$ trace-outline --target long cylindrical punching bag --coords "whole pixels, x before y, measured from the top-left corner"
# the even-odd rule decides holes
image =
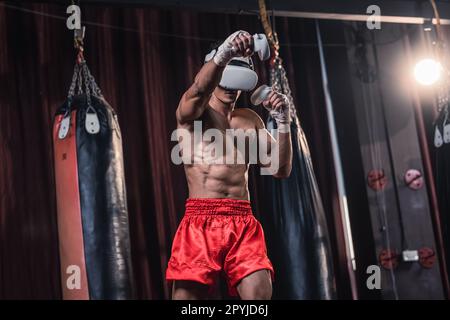
[[[448,261],[447,266],[447,272],[450,273],[450,127],[449,106],[445,104],[437,117],[434,128],[435,164],[435,177],[436,189],[439,205],[440,219],[441,221],[445,255]]]
[[[56,113],[53,130],[58,230],[63,299],[126,299],[133,298],[133,287],[128,218],[122,149],[121,134],[116,114],[110,105],[105,101],[88,69],[87,64],[83,61],[75,66],[74,75],[68,98]],[[78,95],[73,94],[78,84]]]
[[[281,59],[275,59],[271,68],[271,84],[274,89],[285,94],[289,100],[292,120],[291,129],[293,155],[291,176],[286,179],[271,179],[273,209],[270,215],[263,217],[272,227],[272,231],[268,236],[269,252],[273,252],[271,258],[278,273],[277,279],[274,284],[274,297],[280,299],[332,299],[336,297],[334,276],[329,238],[324,209],[314,173],[307,141],[300,124],[294,105],[285,71],[281,63]],[[267,126],[269,130],[277,125],[270,117]]]
[[[282,180],[275,179],[271,180],[273,210],[271,214],[262,216],[262,220],[267,222],[272,232],[267,233],[269,251],[273,263],[278,275],[274,284],[274,298],[289,299],[333,299],[336,295],[334,276],[329,238],[323,205],[316,181],[306,138],[301,128],[294,104],[285,70],[278,52],[279,48],[278,36],[271,27],[264,0],[258,0],[260,18],[266,35],[272,49],[270,73],[270,84],[276,90],[286,95],[289,101],[292,121],[291,126],[291,135],[293,152],[292,169],[290,177]],[[271,129],[277,125],[270,117],[266,128]]]

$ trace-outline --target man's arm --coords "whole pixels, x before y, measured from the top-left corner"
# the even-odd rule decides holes
[[[277,178],[285,178],[289,177],[291,172],[292,166],[292,147],[291,136],[290,132],[286,133],[278,133],[277,139],[274,138],[268,130],[267,130],[263,121],[258,115],[258,118],[256,126],[259,131],[258,138],[259,142],[258,144],[261,149],[261,153],[266,154],[270,160],[274,156],[280,157],[278,159],[278,164],[276,169],[272,175]],[[273,166],[275,164],[271,161],[262,163],[260,160],[259,165],[266,168]],[[273,148],[278,149],[278,154],[272,154]]]
[[[290,128],[290,122],[289,105],[286,96],[276,92],[272,92],[267,99],[263,102],[263,106],[269,110],[270,114],[275,120],[277,122],[278,132],[276,139],[270,134],[261,118],[255,113],[257,118],[255,119],[256,127],[259,131],[258,138],[258,144],[261,149],[261,153],[266,155],[272,161],[266,162],[260,162],[260,166],[265,167],[270,167],[276,170],[271,174],[277,178],[288,178],[292,169],[292,146]],[[275,166],[273,157],[277,157],[275,160],[277,161]]]
[[[224,68],[233,57],[244,56],[249,56],[253,54],[253,38],[248,32],[242,31],[237,31],[227,38],[218,49],[213,59],[203,65],[203,66],[196,76],[194,82],[187,91],[183,94],[176,112],[177,121],[181,124],[195,120],[201,116],[205,110],[211,95],[215,88],[219,85]]]
[[[195,120],[201,116],[205,109],[212,93],[219,83],[224,69],[224,67],[218,65],[212,60],[203,65],[203,66],[196,76],[194,82],[187,91],[183,94],[176,112],[177,121],[181,124]]]

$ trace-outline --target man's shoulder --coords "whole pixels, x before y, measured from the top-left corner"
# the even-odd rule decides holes
[[[238,108],[233,111],[234,115],[242,118],[248,121],[251,121],[258,128],[262,128],[264,127],[264,123],[260,116],[253,110],[249,108]]]

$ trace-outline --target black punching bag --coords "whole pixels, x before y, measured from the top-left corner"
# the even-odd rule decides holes
[[[112,108],[103,98],[84,61],[75,66],[74,76],[67,100],[56,112],[53,131],[59,243],[63,299],[128,299],[133,298],[132,272],[127,208],[121,134],[116,114]],[[80,94],[74,95],[76,85]]]
[[[435,164],[435,175],[436,191],[438,199],[444,246],[445,254],[448,261],[450,261],[450,118],[448,114],[449,110],[447,105],[445,105],[440,112],[434,128]],[[447,263],[447,272],[450,273],[450,263]]]
[[[276,60],[271,69],[271,85],[279,92],[285,93],[290,103],[292,121],[291,128],[293,155],[291,176],[286,179],[271,179],[271,189],[273,208],[269,215],[262,217],[271,227],[271,232],[267,234],[269,251],[276,273],[276,278],[274,284],[274,299],[334,299],[336,295],[331,251],[324,209],[314,173],[307,141],[298,120],[285,71],[280,60]],[[271,117],[266,125],[269,130],[277,126]]]

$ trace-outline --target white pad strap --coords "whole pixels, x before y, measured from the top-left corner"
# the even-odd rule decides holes
[[[286,123],[282,123],[278,124],[277,122],[277,129],[279,133],[289,133],[291,131],[290,124]]]
[[[217,66],[226,66],[228,63],[235,55],[234,49],[232,45],[232,41],[240,34],[245,32],[246,31],[239,30],[230,35],[219,47],[213,59]]]

